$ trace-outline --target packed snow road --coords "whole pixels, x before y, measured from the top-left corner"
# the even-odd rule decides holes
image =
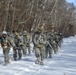
[[[35,59],[36,59],[33,52],[31,55],[27,55],[27,56],[22,58],[22,60],[18,61],[13,61],[12,56],[12,49],[10,53],[11,63],[7,66],[3,66],[3,59],[4,61],[3,56],[2,50],[0,47],[0,75],[76,75],[76,37],[71,37],[67,38],[64,38],[63,41],[62,47],[57,54],[54,54],[52,59],[48,58],[49,59],[45,59],[45,65],[41,66],[43,65],[38,65],[34,63]]]

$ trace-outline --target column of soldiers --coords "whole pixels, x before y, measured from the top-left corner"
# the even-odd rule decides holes
[[[32,33],[34,34],[29,33],[26,31],[21,32],[21,35],[19,32],[15,31],[14,30],[11,34],[7,35],[9,34],[5,31],[3,31],[1,36],[0,37],[0,44],[3,50],[4,58],[4,65],[8,65],[10,63],[9,56],[10,49],[12,46],[13,50],[13,57],[14,61],[21,60],[22,58],[22,56],[26,56],[28,54],[30,55],[31,54],[30,43],[33,42],[34,46],[33,50],[34,49],[33,53],[34,51],[36,58],[35,63],[37,64],[44,65],[44,59],[50,57],[48,58],[52,58],[52,54],[56,53],[55,54],[58,52],[59,47],[61,47],[62,39],[62,35],[63,34],[59,33],[53,31],[49,32],[46,31],[46,32],[41,29],[42,28],[36,28],[38,29],[34,32]],[[32,34],[32,38],[31,36]]]
[[[35,63],[38,64],[39,64],[43,65],[44,63],[44,59],[50,57],[48,58],[52,58],[52,54],[54,54],[55,52],[55,55],[58,51],[59,47],[61,47],[62,39],[62,34],[60,33],[54,32],[54,30],[50,31],[52,32],[49,32],[45,31],[47,32],[41,30],[43,29],[39,28],[38,28],[36,32],[35,32],[33,37],[34,39],[33,40],[35,52],[36,59]]]

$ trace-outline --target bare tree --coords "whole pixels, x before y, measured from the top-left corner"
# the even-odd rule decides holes
[[[26,30],[30,32],[31,30],[34,31],[37,27],[41,27],[45,29],[43,30],[46,30],[51,31],[51,27],[52,25],[55,26],[55,31],[63,33],[65,35],[69,34],[70,36],[70,32],[69,31],[71,30],[67,30],[69,29],[68,27],[70,23],[74,28],[74,29],[73,29],[70,31],[74,30],[72,33],[76,32],[75,29],[76,27],[75,25],[76,23],[76,8],[72,3],[68,3],[64,0],[0,0],[0,29],[1,31],[5,29],[5,30],[10,31],[15,30],[22,31]]]

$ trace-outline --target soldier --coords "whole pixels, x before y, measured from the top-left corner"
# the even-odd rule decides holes
[[[24,57],[27,53],[27,49],[26,44],[27,38],[26,40],[27,36],[27,31],[24,31],[23,34],[23,42],[24,40],[23,44],[24,42],[23,51],[23,52]]]
[[[28,54],[30,54],[31,53],[30,48],[31,38],[30,33],[29,33],[26,31],[24,31],[24,43],[25,55],[27,52],[27,48],[28,50]]]
[[[58,32],[54,32],[54,37],[56,48],[56,52],[58,52],[59,44],[59,37]]]
[[[3,50],[4,58],[5,63],[3,64],[5,65],[9,64],[9,56],[10,44],[9,38],[7,37],[7,33],[8,32],[4,31],[2,32],[2,36],[0,40],[1,45]]]
[[[18,56],[19,61],[22,57],[22,52],[21,51],[23,48],[23,39],[19,34],[17,31],[13,31],[14,35],[14,44],[15,42],[14,52],[13,56],[15,61],[17,60],[17,54]]]
[[[26,35],[24,33],[25,31],[19,34],[19,36],[20,36],[23,43],[23,45],[21,49],[22,49],[22,52],[24,56],[26,55],[26,51],[25,42],[26,42],[25,37]]]
[[[28,54],[32,53],[31,52],[30,48],[31,38],[30,33],[27,33],[27,40],[26,45],[28,50]]]
[[[47,39],[49,43],[49,46],[50,48],[49,49],[50,51],[49,53],[50,53],[50,55],[51,55],[51,53],[54,51],[54,53],[56,53],[56,42],[55,41],[54,29],[55,29],[54,25],[51,26],[51,31],[47,33],[48,39]],[[47,51],[49,51],[47,50]],[[49,40],[48,39],[49,39]],[[51,56],[50,57],[51,57]]]
[[[35,52],[35,46],[36,48],[34,41],[34,39],[36,32],[35,30],[32,34],[32,38],[33,46],[33,52]]]
[[[52,51],[53,49],[51,44],[52,40],[52,38],[50,34],[48,33],[47,32],[46,39],[47,43],[46,44],[46,50],[45,57],[47,58],[49,54],[49,58],[52,58]]]
[[[35,48],[34,46],[35,51],[35,55],[37,59],[36,59],[35,63],[38,64],[39,64],[43,65],[44,63],[45,52],[45,48],[46,40],[44,34],[42,34],[42,30],[38,28],[37,31],[38,32],[35,32],[34,40]]]
[[[57,34],[59,35],[59,46],[61,49],[61,44],[63,41],[63,37],[62,33]]]

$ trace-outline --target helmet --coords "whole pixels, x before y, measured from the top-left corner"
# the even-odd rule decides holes
[[[6,34],[7,36],[7,32],[5,31],[3,31],[2,34]]]
[[[56,35],[59,33],[55,32],[53,33]]]
[[[39,27],[38,26],[37,31],[41,33],[42,31],[43,30]]]
[[[17,31],[13,31],[13,32],[15,35],[19,35],[19,34]]]
[[[23,31],[23,35],[27,35],[27,31]]]
[[[59,33],[60,36],[62,36],[62,33]]]

